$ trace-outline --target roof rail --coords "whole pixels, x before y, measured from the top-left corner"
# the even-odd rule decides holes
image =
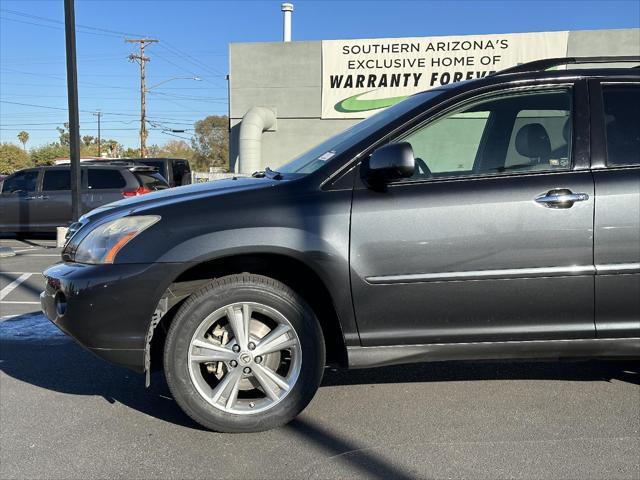
[[[496,72],[492,75],[494,76],[516,73],[544,71],[557,66],[575,64],[608,63],[640,63],[640,56],[599,56],[597,57],[563,57],[538,60],[525,63]]]

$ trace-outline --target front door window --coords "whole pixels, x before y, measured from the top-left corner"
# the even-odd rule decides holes
[[[408,142],[412,145],[417,165],[413,180],[427,180],[454,177],[494,175],[543,171],[560,171],[570,169],[572,120],[571,111],[571,90],[553,90],[541,92],[507,95],[475,103],[449,113],[412,131],[397,140]]]

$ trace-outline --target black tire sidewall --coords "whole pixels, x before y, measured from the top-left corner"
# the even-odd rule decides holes
[[[166,343],[164,360],[167,383],[177,403],[194,420],[209,429],[226,432],[247,432],[262,431],[287,423],[303,410],[312,399],[320,383],[324,367],[325,355],[322,333],[315,315],[303,300],[287,287],[273,280],[253,275],[227,277],[212,283],[195,293],[179,310],[170,328]],[[284,399],[267,411],[254,414],[231,414],[214,407],[203,398],[192,383],[190,378],[188,360],[189,345],[194,333],[204,319],[213,312],[227,305],[242,302],[261,303],[274,309],[284,315],[294,328],[300,341],[302,353],[301,369],[296,384]]]

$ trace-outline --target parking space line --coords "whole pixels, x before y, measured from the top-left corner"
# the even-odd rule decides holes
[[[40,305],[40,302],[34,301],[6,301],[2,300],[4,301],[0,301],[0,304],[4,304],[19,305],[23,304],[26,305]]]
[[[0,270],[0,274],[11,275],[21,275],[25,274],[34,275],[42,275],[42,272],[7,272]]]
[[[10,293],[22,283],[28,279],[32,274],[28,273],[24,273],[17,278],[6,286],[0,291],[0,300],[3,300]]]
[[[35,257],[56,257],[61,258],[61,255],[59,254],[33,254],[17,253],[16,256]]]

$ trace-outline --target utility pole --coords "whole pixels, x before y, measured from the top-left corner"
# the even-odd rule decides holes
[[[64,0],[65,26],[66,54],[68,102],[69,124],[70,156],[70,169],[72,212],[72,221],[77,222],[81,214],[81,182],[80,159],[79,116],[78,101],[77,78],[76,47],[75,23],[74,0]]]
[[[137,61],[140,66],[140,76],[141,84],[140,88],[141,94],[141,104],[140,147],[140,157],[145,158],[147,130],[146,129],[146,106],[145,95],[146,91],[145,84],[145,63],[151,59],[145,56],[144,52],[146,44],[157,43],[159,40],[146,38],[144,39],[127,39],[124,41],[131,43],[138,43],[140,51],[139,54],[130,54],[128,58],[131,61]]]
[[[97,139],[98,153],[98,157],[101,157],[101,117],[102,113],[99,111],[92,114],[97,117]]]

